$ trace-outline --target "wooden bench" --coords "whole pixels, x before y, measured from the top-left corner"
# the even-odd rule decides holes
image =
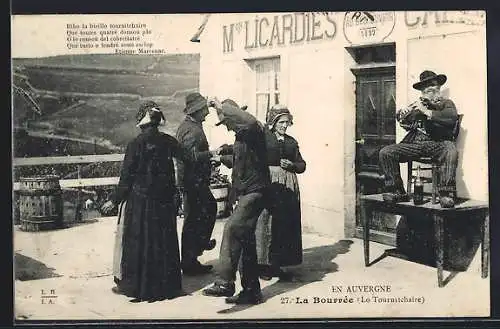
[[[482,233],[481,236],[481,277],[485,279],[488,275],[489,265],[489,215],[487,202],[475,200],[458,200],[454,208],[443,208],[438,204],[434,204],[430,202],[420,205],[414,205],[412,201],[392,204],[383,201],[382,194],[374,194],[360,196],[360,202],[361,218],[363,229],[363,237],[365,266],[370,266],[369,244],[370,228],[371,221],[373,217],[373,211],[377,211],[408,216],[407,218],[417,218],[420,216],[431,216],[434,224],[436,249],[436,263],[439,287],[444,287],[443,274],[444,252],[444,232],[445,222],[464,215],[471,219],[480,221]],[[392,250],[388,255],[398,255],[397,248]]]

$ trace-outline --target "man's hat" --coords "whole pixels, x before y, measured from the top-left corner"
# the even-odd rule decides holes
[[[240,107],[234,100],[228,98],[228,99],[223,100],[222,103],[222,104],[226,104],[226,103],[236,107],[238,107],[242,110],[247,110],[248,106],[246,105]]]
[[[187,115],[192,114],[202,109],[207,106],[207,99],[204,97],[199,93],[191,93],[186,96],[186,101],[185,99],[186,106],[184,110],[184,113],[189,114]]]
[[[228,98],[222,101],[221,104],[228,104],[234,107],[240,108],[241,110],[246,111],[248,107],[246,105],[241,107],[233,100]],[[222,120],[215,124],[215,126],[218,126],[224,123],[224,120]]]
[[[447,76],[443,74],[436,74],[436,73],[432,71],[426,70],[421,73],[419,77],[420,81],[414,84],[413,83],[413,88],[418,90],[422,90],[429,86],[434,85],[442,86],[447,80]]]

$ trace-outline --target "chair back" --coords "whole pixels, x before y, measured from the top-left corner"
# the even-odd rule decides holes
[[[461,123],[463,118],[463,114],[459,114],[456,121],[455,125],[453,129],[452,135],[453,141],[457,141],[456,140],[458,137],[460,131]]]

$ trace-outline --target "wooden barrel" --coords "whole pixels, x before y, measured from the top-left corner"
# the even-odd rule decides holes
[[[220,218],[227,217],[229,214],[228,207],[228,203],[229,185],[227,184],[214,184],[210,186],[211,191],[217,203],[217,213],[216,218]]]
[[[53,229],[61,227],[63,222],[63,208],[62,191],[59,182],[59,177],[54,175],[46,175],[48,176],[28,177],[20,177],[19,202],[19,212],[21,229],[25,231],[35,231]]]
[[[20,223],[20,219],[19,200],[19,195],[18,191],[13,191],[13,217],[14,225],[19,225]]]

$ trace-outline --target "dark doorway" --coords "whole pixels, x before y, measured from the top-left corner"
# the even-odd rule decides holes
[[[395,118],[396,104],[395,49],[394,44],[387,45],[357,48],[349,50],[359,65],[351,69],[356,79],[356,211],[356,237],[362,237],[362,231],[359,216],[359,195],[382,193],[383,177],[380,173],[378,155],[381,148],[385,146],[396,142],[396,123]],[[396,215],[376,213],[372,222],[372,240],[389,245],[395,245]]]

